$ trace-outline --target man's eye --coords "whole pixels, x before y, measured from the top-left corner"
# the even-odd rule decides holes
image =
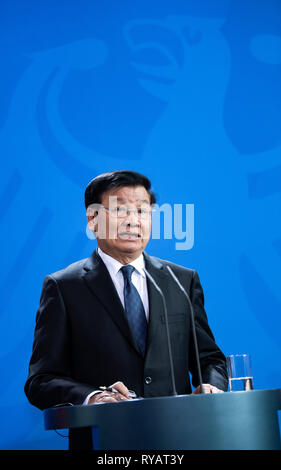
[[[125,208],[121,206],[122,207],[119,207],[115,208],[115,213],[120,216],[122,215],[126,215],[127,213],[127,212],[126,208]]]
[[[138,210],[138,214],[143,216],[147,216],[149,215],[151,211],[150,212],[150,208],[141,208],[139,209]]]

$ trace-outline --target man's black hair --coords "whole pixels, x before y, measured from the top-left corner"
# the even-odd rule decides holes
[[[109,190],[118,188],[126,186],[143,186],[149,194],[150,198],[150,204],[152,205],[156,203],[156,198],[154,194],[151,190],[151,183],[149,179],[145,176],[139,173],[131,171],[126,171],[120,170],[116,171],[104,173],[96,177],[90,181],[86,188],[85,193],[85,204],[86,210],[89,205],[94,204],[101,204],[102,194]]]

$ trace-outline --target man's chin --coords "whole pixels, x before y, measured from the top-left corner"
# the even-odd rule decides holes
[[[142,239],[138,238],[119,238],[118,241],[118,248],[120,248],[120,250],[124,250],[125,249],[130,251],[131,252],[141,249],[142,249],[143,243],[142,244]]]
[[[149,240],[150,239],[139,238],[131,239],[133,240],[127,239],[123,239],[119,237],[111,241],[111,243],[108,243],[108,240],[99,240],[98,243],[102,251],[117,259],[118,259],[119,255],[134,255],[134,257],[139,257],[144,250]]]
[[[118,238],[117,244],[114,247],[121,251],[120,252],[133,254],[131,253],[134,253],[140,255],[143,251],[148,243],[149,239],[140,238],[130,239],[124,239]]]

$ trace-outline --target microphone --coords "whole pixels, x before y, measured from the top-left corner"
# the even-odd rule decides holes
[[[192,304],[190,298],[188,294],[172,270],[169,266],[165,266],[171,276],[174,280],[185,296],[188,302],[190,308],[191,314],[191,322],[192,332],[194,343],[195,354],[196,358],[197,370],[199,379],[200,391],[201,394],[204,394],[204,391],[202,381],[202,376],[200,362],[199,357],[199,353],[197,340],[196,333],[194,316],[194,312]]]
[[[177,394],[175,383],[175,378],[173,362],[171,346],[170,335],[169,327],[168,322],[167,310],[166,303],[164,295],[162,291],[156,282],[153,278],[147,271],[145,268],[143,268],[144,272],[155,288],[161,296],[163,302],[164,312],[165,321],[167,336],[168,352],[170,365],[170,369],[172,386],[172,395],[176,396]]]

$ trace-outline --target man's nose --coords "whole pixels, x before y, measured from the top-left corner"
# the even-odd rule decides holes
[[[140,219],[136,210],[132,209],[133,210],[128,210],[127,215],[125,219],[125,223],[128,225],[133,226],[139,226],[140,224]]]

